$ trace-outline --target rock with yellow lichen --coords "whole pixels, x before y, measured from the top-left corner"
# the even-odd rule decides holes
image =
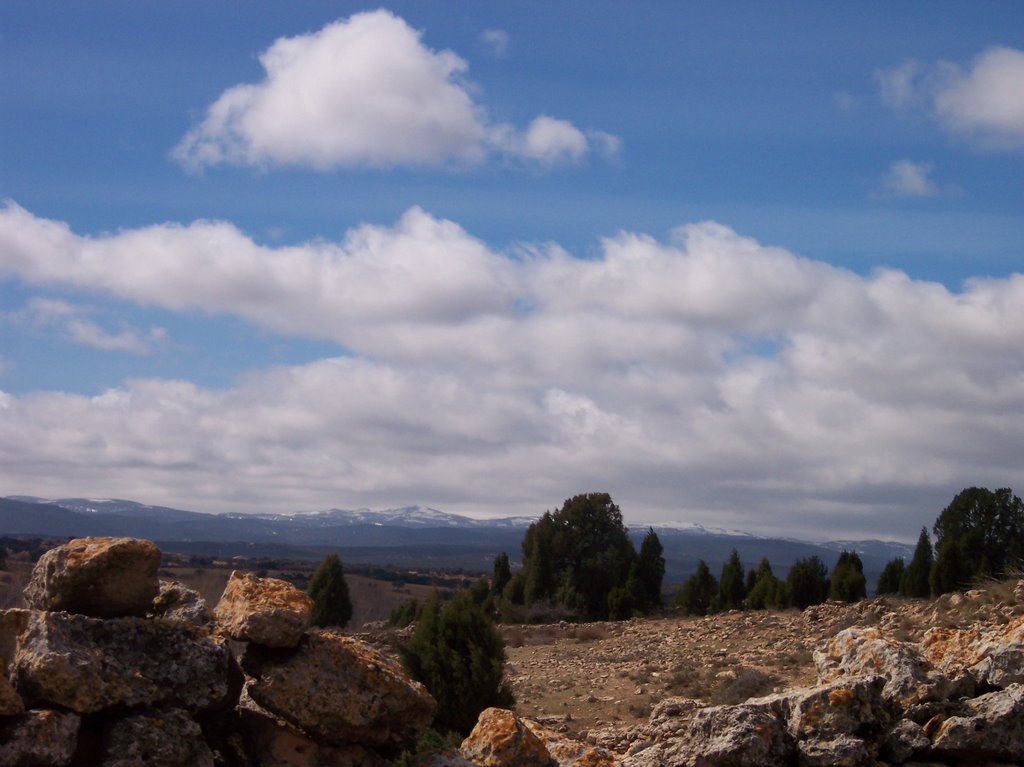
[[[435,714],[436,703],[423,686],[409,678],[399,664],[362,642],[351,637],[326,630],[308,633],[295,651],[285,654],[251,648],[243,657],[243,669],[250,678],[246,685],[246,694],[266,710],[308,733],[313,739],[334,745],[361,744],[396,753],[414,743],[418,734],[427,727]]]
[[[296,647],[310,623],[313,605],[312,599],[289,582],[272,578],[262,578],[250,573],[232,571],[224,591],[214,611],[214,616],[219,628],[234,639],[248,641],[268,647]]]
[[[462,757],[482,767],[552,767],[554,762],[544,743],[530,728],[511,711],[498,708],[487,708],[480,714],[477,724],[461,745],[459,750]]]
[[[102,618],[146,615],[159,591],[158,571],[160,560],[160,551],[153,542],[139,539],[101,537],[76,539],[45,552],[34,568],[24,594],[26,605],[34,609],[77,613]]]

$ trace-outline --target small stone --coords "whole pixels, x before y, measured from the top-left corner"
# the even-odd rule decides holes
[[[200,726],[182,709],[167,709],[136,714],[114,722],[107,727],[104,736],[104,759],[101,767],[185,767],[214,767],[213,755],[202,734]]]
[[[206,600],[196,591],[178,582],[161,581],[159,585],[159,593],[153,603],[150,613],[153,617],[159,617],[190,622],[202,626],[211,620],[211,614],[207,606]]]

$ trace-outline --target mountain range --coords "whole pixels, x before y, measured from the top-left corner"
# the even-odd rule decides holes
[[[514,559],[518,558],[525,528],[534,520],[524,517],[479,520],[421,506],[376,510],[365,509],[268,514],[212,514],[148,505],[129,500],[72,498],[48,499],[29,496],[0,497],[0,535],[28,535],[54,537],[107,535],[146,538],[158,542],[164,550],[224,557],[238,555],[315,560],[334,550],[347,562],[408,567],[457,567],[488,572],[495,555],[505,550]],[[755,567],[762,557],[767,557],[778,575],[783,575],[796,559],[817,556],[830,568],[841,549],[859,552],[871,587],[887,561],[900,555],[909,562],[914,546],[896,542],[875,540],[812,542],[685,524],[653,526],[664,548],[667,581],[684,581],[703,558],[716,573],[735,547],[745,567]],[[632,527],[631,534],[638,545],[648,526]]]

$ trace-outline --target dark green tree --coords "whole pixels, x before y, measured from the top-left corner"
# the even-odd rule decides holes
[[[905,564],[902,557],[897,557],[888,562],[879,577],[875,590],[877,595],[892,594],[899,593],[902,579],[905,571]]]
[[[918,542],[910,564],[904,571],[900,581],[899,593],[904,596],[919,598],[929,596],[930,592],[929,578],[933,568],[933,553],[932,546],[927,529],[922,527]]]
[[[665,570],[665,562],[662,545],[654,529],[650,527],[641,544],[639,553],[631,565],[628,581],[628,588],[633,598],[635,607],[643,613],[662,607],[661,591]]]
[[[423,608],[414,633],[408,642],[398,649],[408,673],[424,685],[439,704],[434,722],[435,727],[442,730],[453,730],[463,735],[468,734],[475,724],[481,711],[490,706],[510,707],[513,702],[512,695],[502,678],[505,655],[503,643],[492,621],[480,605],[474,603],[466,591],[460,589],[450,601],[443,604],[437,594]]]
[[[719,583],[718,599],[717,604],[721,610],[742,609],[746,594],[743,568],[737,550],[733,548],[729,559],[723,566]]]
[[[682,608],[688,615],[707,615],[712,609],[717,597],[719,589],[718,583],[704,560],[700,560],[695,571],[679,590],[676,595],[673,602],[674,606]]]
[[[308,594],[313,600],[312,621],[314,625],[323,627],[328,626],[344,627],[351,618],[353,609],[341,561],[336,553],[330,553],[318,567],[309,583]]]
[[[554,520],[550,512],[546,512],[541,518],[527,529],[522,546],[524,557],[524,565],[522,569],[524,576],[524,603],[528,605],[539,600],[554,598],[559,584],[553,548],[556,531]]]
[[[523,544],[525,579],[524,598],[527,605],[540,599],[570,599],[586,619],[603,620],[608,614],[608,596],[615,587],[626,585],[633,560],[636,555],[623,522],[621,512],[607,493],[590,493],[569,498],[558,511],[546,513],[528,529]]]
[[[503,599],[510,604],[517,605],[521,605],[525,604],[525,573],[520,569],[511,578],[503,590],[502,595]]]
[[[786,591],[789,604],[802,610],[811,605],[822,603],[827,597],[830,587],[827,568],[816,555],[811,557],[799,560],[791,567],[786,579]]]
[[[415,622],[420,612],[421,607],[417,599],[413,599],[404,602],[393,608],[389,616],[388,624],[393,627],[398,628],[404,628]]]
[[[752,583],[747,595],[747,606],[752,609],[763,609],[779,607],[784,603],[784,584],[774,574],[767,558],[762,558],[757,570],[751,570],[748,574],[748,582]]]
[[[502,596],[505,587],[512,578],[508,553],[502,552],[495,557],[493,568],[493,573],[491,583],[491,592],[496,596]]]
[[[864,598],[866,594],[866,581],[863,571],[862,561],[857,553],[843,550],[840,554],[831,575],[830,582],[829,597],[832,599],[852,603]]]
[[[618,621],[627,620],[633,616],[635,603],[634,598],[629,589],[621,586],[617,586],[608,594],[608,614],[609,620]]]
[[[1003,577],[1009,568],[1019,567],[1024,559],[1024,503],[1008,487],[992,491],[985,488],[971,487],[960,492],[939,516],[933,528],[936,536],[936,556],[930,579],[932,593],[937,595],[968,586],[974,580],[990,577]]]

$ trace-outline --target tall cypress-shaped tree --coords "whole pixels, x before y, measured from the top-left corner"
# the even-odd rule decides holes
[[[511,574],[509,558],[507,553],[503,552],[496,556],[493,566],[493,572],[491,584],[491,592],[497,596],[501,596],[505,587],[511,579]]]
[[[877,582],[876,591],[876,595],[891,594],[895,594],[899,592],[902,578],[905,571],[905,564],[903,558],[897,557],[887,563]]]
[[[791,567],[787,576],[786,589],[790,604],[802,610],[811,605],[818,604],[826,600],[830,587],[827,568],[816,555],[805,559],[799,560]]]
[[[636,608],[644,612],[662,607],[661,591],[665,570],[665,562],[662,545],[654,529],[650,527],[642,542],[638,556],[632,562],[627,586],[633,597]]]
[[[866,581],[863,571],[863,565],[858,553],[843,550],[840,555],[832,572],[829,595],[831,599],[852,603],[866,596]]]
[[[901,595],[909,597],[927,597],[930,593],[929,579],[933,566],[933,555],[931,542],[926,528],[922,527],[918,542],[911,563],[905,570],[901,579],[899,591]]]
[[[308,592],[314,603],[312,614],[313,625],[344,627],[352,617],[352,606],[341,562],[336,553],[330,553],[318,567],[309,583]]]
[[[723,566],[719,583],[718,604],[721,610],[742,609],[746,593],[744,571],[737,551],[734,547],[731,552],[729,560]]]
[[[676,594],[673,605],[682,608],[687,614],[704,616],[712,610],[718,591],[718,583],[704,560],[700,560],[694,573],[683,585]]]
[[[768,558],[762,558],[757,570],[748,572],[748,580],[751,584],[747,594],[747,606],[752,609],[765,609],[771,607],[778,607],[782,605],[783,599],[784,584],[774,575]]]

